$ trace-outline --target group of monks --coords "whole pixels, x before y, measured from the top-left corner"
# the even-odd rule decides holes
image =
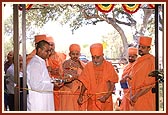
[[[151,49],[152,38],[151,37],[141,36],[140,38],[139,36],[139,41],[138,48],[136,48],[132,47],[128,48],[128,54],[129,62],[125,67],[123,71],[122,78],[120,82],[121,83],[127,83],[128,87],[127,88],[123,88],[124,95],[121,102],[120,109],[122,111],[155,111],[156,109],[156,94],[153,89],[155,89],[155,83],[158,81],[155,81],[155,77],[151,77],[149,76],[150,72],[154,71],[155,69],[155,57],[149,53]]]
[[[115,87],[115,83],[118,83],[119,77],[112,64],[104,59],[103,46],[101,43],[95,43],[90,46],[90,50],[92,61],[88,62],[87,64],[82,62],[79,58],[81,50],[79,44],[71,44],[69,47],[69,54],[70,58],[66,60],[67,56],[63,53],[55,52],[55,45],[53,37],[44,35],[35,35],[35,47],[38,42],[42,40],[47,41],[50,45],[50,52],[48,57],[45,61],[48,72],[51,78],[56,78],[64,81],[60,86],[54,89],[54,99],[55,111],[113,111],[113,103],[112,94]],[[121,82],[128,82],[128,87],[124,91],[124,96],[121,103],[120,110],[125,111],[155,111],[155,93],[152,92],[152,88],[154,88],[155,82],[155,77],[149,77],[148,74],[155,69],[155,65],[154,56],[149,53],[151,44],[152,38],[144,36],[139,37],[139,48],[129,48],[128,51],[129,58],[134,58],[135,60],[130,62],[125,68],[123,72],[122,78],[123,78]],[[35,54],[36,56],[36,50],[34,50],[29,54],[27,56],[27,65]]]

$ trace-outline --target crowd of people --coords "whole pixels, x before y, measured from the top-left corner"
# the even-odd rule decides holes
[[[155,87],[155,82],[156,82],[154,77],[149,77],[149,73],[155,69],[155,60],[154,56],[150,54],[152,38],[151,37],[141,36],[139,37],[139,41],[138,48],[134,47],[128,47],[128,61],[129,63],[124,66],[123,72],[119,80],[120,76],[111,62],[107,61],[104,57],[103,49],[103,45],[100,43],[95,43],[90,46],[90,52],[92,61],[85,63],[80,60],[81,50],[80,45],[75,43],[69,46],[69,59],[67,59],[67,55],[63,53],[56,52],[55,47],[55,42],[53,37],[45,35],[35,35],[35,49],[31,53],[27,55],[26,59],[27,73],[27,85],[28,89],[27,100],[27,111],[113,111],[117,110],[124,111],[156,111],[156,105],[155,92],[152,91]],[[13,51],[10,51],[7,57],[8,61],[4,63],[5,79],[4,85],[5,91],[4,98],[5,110],[14,111],[14,89],[15,85],[14,80],[14,76]],[[118,108],[116,110],[114,106],[116,106],[113,97],[113,93],[115,96],[115,86],[118,82],[120,84],[123,91],[123,95],[121,99],[118,98],[119,104],[117,104]],[[23,70],[22,63],[22,57],[20,54],[19,59],[19,66],[20,78],[23,78],[22,71]],[[22,100],[20,106],[23,106]],[[120,93],[121,96],[121,90]]]

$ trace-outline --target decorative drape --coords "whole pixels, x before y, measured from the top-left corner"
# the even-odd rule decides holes
[[[128,13],[132,14],[136,12],[137,12],[141,5],[142,4],[122,4],[123,9]]]
[[[132,14],[136,12],[137,12],[141,5],[142,4],[122,4],[122,8],[128,13]],[[105,13],[108,13],[113,10],[113,9],[115,5],[116,4],[95,4],[96,7],[98,11]],[[32,8],[33,4],[26,4],[26,10],[28,10]],[[151,8],[155,8],[155,4],[148,4],[148,7]],[[21,4],[19,4],[18,9],[21,10],[22,10],[22,8]],[[46,6],[49,4],[44,4],[42,5]]]
[[[109,12],[114,8],[114,4],[95,4],[95,5],[97,9],[98,10],[104,13],[108,13]]]
[[[142,4],[122,4],[122,7],[125,12],[132,14],[136,12],[137,12],[141,5]],[[98,11],[105,13],[108,13],[114,8],[115,4],[95,4],[96,7]],[[150,7],[152,7],[152,4],[150,4]]]

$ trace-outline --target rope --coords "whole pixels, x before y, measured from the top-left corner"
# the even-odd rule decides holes
[[[63,93],[67,92],[65,93],[69,92],[71,91],[54,91],[56,90],[52,91],[46,91],[42,90],[44,91],[38,90],[34,90],[27,88],[22,88],[17,85],[14,87],[25,90],[29,90],[37,92],[54,92]],[[131,90],[136,90],[146,87],[148,87],[155,84],[155,83],[159,81],[154,81],[156,82],[146,85],[144,85],[138,88],[134,89]],[[94,93],[88,93],[90,94],[86,93],[89,95],[96,95],[109,93],[109,92],[108,90],[108,92],[104,92]],[[71,95],[77,95],[80,93],[74,93]],[[110,93],[113,93],[113,91],[110,92]]]
[[[42,90],[44,91],[38,90],[34,90],[27,88],[22,88],[17,85],[14,87],[16,88],[29,91],[33,91],[41,93],[42,92],[49,92],[58,93],[62,95],[78,95],[81,93],[77,92],[73,93],[69,91],[57,91],[59,90],[55,91],[57,90],[50,91],[46,91]],[[108,92],[104,92],[94,93],[87,93],[83,95],[88,98],[84,98],[83,102],[81,103],[83,104],[87,102],[88,100],[89,99],[94,96],[94,100],[92,101],[95,101],[96,108],[97,107],[101,112],[102,110],[96,103],[98,100],[96,99],[96,95],[105,94],[109,93],[109,92],[108,90]],[[135,89],[131,89],[133,90],[137,90],[143,88],[148,87],[155,84],[155,83],[159,81],[155,81],[155,82],[145,86],[146,85],[144,85],[140,87]],[[129,101],[130,99],[130,98],[126,96],[125,96]],[[117,94],[113,93],[113,91],[110,92],[110,93],[114,94],[115,95]],[[131,91],[126,92],[128,93]]]

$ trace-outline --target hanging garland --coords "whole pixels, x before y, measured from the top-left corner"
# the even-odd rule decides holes
[[[29,10],[33,5],[34,4],[26,4],[26,10]],[[18,9],[22,11],[22,7],[20,3],[18,6]]]
[[[105,13],[107,13],[111,11],[114,7],[114,4],[95,4],[96,7],[98,11]]]
[[[127,12],[131,14],[136,13],[134,12],[138,12],[136,11],[140,8],[141,4],[122,4],[123,9]]]

